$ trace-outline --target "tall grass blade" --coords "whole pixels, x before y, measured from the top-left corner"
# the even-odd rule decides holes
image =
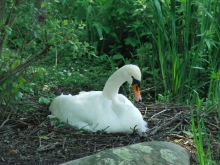
[[[156,8],[155,16],[158,27],[158,37],[157,42],[159,57],[160,64],[162,76],[163,83],[164,85],[165,93],[167,93],[166,70],[167,70],[166,65],[166,59],[165,50],[164,45],[165,47],[165,41],[164,37],[165,29],[164,25],[162,12],[160,2],[158,0],[154,0],[153,2],[154,4],[155,10]]]

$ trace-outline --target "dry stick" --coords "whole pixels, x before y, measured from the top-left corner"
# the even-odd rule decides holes
[[[18,120],[18,122],[22,123],[22,124],[31,126],[33,124],[30,124],[20,120]]]
[[[97,127],[99,123],[97,123],[95,127],[94,126],[93,130]],[[94,123],[89,124],[92,125]]]
[[[65,139],[64,137],[63,142],[62,148],[64,151],[65,147],[66,137]]]
[[[133,138],[132,140],[128,134],[125,134],[129,140],[130,139],[134,144]]]
[[[132,130],[131,126],[130,129],[133,131],[132,134],[135,134],[137,131],[136,127],[138,126],[136,124]]]
[[[171,109],[166,109],[162,111],[160,111],[160,112],[155,114],[151,117],[149,118],[153,118],[158,115],[162,113],[170,110]]]
[[[29,136],[38,131],[40,128],[37,127],[28,134]]]
[[[5,161],[3,157],[1,157],[2,162],[4,162]]]
[[[150,135],[154,135],[155,134],[162,128],[167,126],[171,124],[178,119],[178,118],[182,113],[182,111],[180,112],[174,116],[171,120],[163,125],[161,125],[155,128],[150,134]]]
[[[41,148],[42,147],[41,142],[41,138],[39,138],[39,147],[37,148]]]
[[[0,127],[1,129],[3,127],[6,122],[8,122],[9,119],[12,112],[12,110],[11,110],[8,115],[5,121],[4,120]]]
[[[219,130],[220,130],[220,126],[219,128],[217,125],[207,122],[205,122],[205,123],[210,125],[214,127]]]
[[[110,127],[108,125],[107,127],[100,131],[103,132],[108,128]]]
[[[147,117],[146,116],[147,111],[147,107],[144,108],[146,108],[144,113],[143,118]]]
[[[37,150],[38,152],[47,151],[55,148],[55,146],[59,143],[57,142],[52,145],[48,145],[41,147],[43,148],[38,148]]]
[[[171,132],[177,128],[181,123],[182,125],[182,121],[180,121],[176,126],[175,124],[174,128],[170,129],[170,133]]]
[[[91,124],[88,124],[80,128],[79,130],[83,130],[83,128],[84,128],[93,124],[94,123],[89,123]]]

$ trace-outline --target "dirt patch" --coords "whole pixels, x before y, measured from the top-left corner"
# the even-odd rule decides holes
[[[180,105],[155,104],[144,103],[136,105],[144,116],[144,118],[148,123],[150,129],[147,135],[140,135],[134,130],[134,134],[124,134],[120,133],[114,134],[107,134],[101,131],[94,133],[74,129],[74,128],[61,123],[54,125],[52,121],[47,118],[50,113],[47,108],[40,105],[36,106],[34,111],[27,113],[17,113],[9,114],[9,118],[1,121],[2,126],[0,129],[0,165],[8,165],[6,164],[14,165],[29,165],[33,164],[44,165],[52,164],[54,165],[62,163],[94,154],[103,150],[129,145],[137,143],[155,140],[166,141],[171,141],[184,147],[191,153],[192,159],[192,164],[197,164],[197,160],[195,154],[196,150],[193,143],[193,139],[188,131],[191,123],[189,107]],[[212,123],[207,123],[208,133],[212,133],[211,146],[216,161],[220,159],[219,154],[220,152],[219,147],[220,143],[217,137],[219,129],[216,124],[214,119]],[[213,118],[216,114],[210,114]],[[147,110],[145,105],[147,105]]]

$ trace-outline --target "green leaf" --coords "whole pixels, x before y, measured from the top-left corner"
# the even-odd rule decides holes
[[[23,93],[19,92],[18,91],[15,95],[15,99],[17,100],[23,97]]]
[[[50,104],[50,100],[46,98],[42,97],[39,98],[39,103],[42,104],[50,105],[48,104]]]
[[[96,23],[95,21],[94,25],[96,28],[99,35],[99,39],[102,40],[103,39],[102,30],[102,25],[100,23]]]
[[[80,131],[75,132],[75,134],[81,134],[85,132],[84,130],[80,130]]]
[[[121,54],[117,54],[113,56],[113,59],[119,60],[117,59],[124,59],[124,58]]]
[[[191,66],[191,68],[197,69],[201,69],[201,70],[205,68],[195,66]]]
[[[23,77],[20,76],[19,79],[19,86],[18,84],[19,87],[23,85],[26,81]]]
[[[220,70],[217,72],[212,71],[211,74],[211,79],[214,79],[219,80],[220,78]]]
[[[63,23],[64,26],[68,25],[68,20],[64,20]]]
[[[5,30],[8,35],[11,35],[12,33],[12,29],[10,27],[6,26],[5,25]]]
[[[34,37],[37,38],[38,38],[37,32],[34,31]]]
[[[115,38],[118,38],[116,33],[114,32],[113,32],[109,34]]]
[[[115,32],[111,32],[110,35],[114,37],[117,42],[120,43],[120,39],[119,41],[117,34]]]
[[[145,67],[143,68],[142,69],[142,73],[145,73],[146,71],[146,74],[149,69],[149,67]]]
[[[43,71],[45,70],[41,67],[40,66],[37,72],[39,77],[43,75],[45,71]]]
[[[48,140],[49,138],[50,137],[44,136],[39,136],[40,139]]]
[[[72,58],[68,57],[63,58],[68,61],[71,60],[71,59]]]
[[[193,133],[188,131],[184,131],[182,132],[191,137],[193,137]]]
[[[45,7],[47,4],[46,2],[42,2],[41,5],[41,9]]]
[[[74,45],[74,42],[70,40],[67,41],[72,45]]]
[[[57,126],[55,127],[58,128],[68,126],[66,123],[61,123]]]
[[[119,14],[123,14],[125,12],[125,8],[118,8],[117,11]]]
[[[129,37],[125,39],[125,44],[130,45],[132,45],[134,48],[137,44],[136,40],[132,37]]]

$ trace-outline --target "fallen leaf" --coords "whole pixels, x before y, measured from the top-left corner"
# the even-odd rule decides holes
[[[9,153],[9,155],[16,155],[18,152],[15,150],[10,150]]]

